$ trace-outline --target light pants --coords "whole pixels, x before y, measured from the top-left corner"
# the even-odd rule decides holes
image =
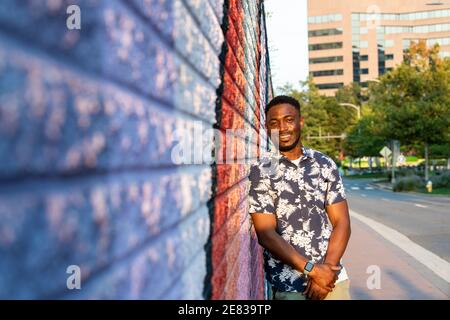
[[[347,279],[341,282],[335,284],[335,288],[326,296],[325,300],[351,300],[350,291],[350,280]],[[276,291],[275,293],[274,300],[310,300],[300,292],[284,292]],[[270,294],[269,296],[272,300],[272,292],[270,289]]]

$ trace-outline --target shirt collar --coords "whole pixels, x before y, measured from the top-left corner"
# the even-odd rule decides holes
[[[314,159],[314,154],[313,150],[307,147],[303,146],[301,146],[303,155],[300,158],[300,162],[308,158]],[[279,152],[279,150],[275,151],[272,151],[272,156],[277,158],[280,162],[282,160],[285,161],[290,161],[290,160]]]

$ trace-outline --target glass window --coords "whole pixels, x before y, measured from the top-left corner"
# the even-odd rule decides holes
[[[360,48],[367,48],[368,46],[368,41],[360,41]]]
[[[360,30],[360,34],[367,34],[368,32],[368,28],[361,28]]]
[[[362,70],[361,68],[360,74],[368,74],[369,73],[369,69],[367,68],[363,68]]]
[[[394,45],[394,40],[386,40],[385,43],[385,47],[393,47]]]
[[[308,20],[308,22],[312,24],[317,23],[325,23],[337,21],[341,21],[342,19],[342,15],[340,14],[331,14],[329,15],[320,16],[310,17]]]
[[[314,44],[309,45],[309,50],[314,51],[319,50],[338,49],[343,47],[343,43],[341,42],[336,42],[332,43]]]
[[[314,77],[330,76],[343,75],[343,69],[339,69],[335,70],[323,70],[310,72],[310,74]]]
[[[330,36],[328,35],[340,35],[343,33],[342,28],[334,28],[330,29],[326,29],[316,30],[309,31],[309,37]]]
[[[316,84],[316,86],[319,90],[332,89],[338,89],[342,87],[343,87],[343,83],[329,83],[327,84]]]
[[[360,61],[368,61],[368,55],[361,55],[360,57]]]
[[[329,63],[332,62],[342,62],[343,60],[343,56],[334,56],[332,57],[328,57],[312,58],[308,61],[310,61],[310,64]]]
[[[392,54],[388,54],[386,55],[385,56],[385,60],[393,60],[394,59],[394,55]]]

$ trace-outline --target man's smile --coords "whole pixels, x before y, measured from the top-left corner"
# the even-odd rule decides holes
[[[290,140],[290,139],[292,136],[292,134],[280,134],[280,141],[286,141]]]

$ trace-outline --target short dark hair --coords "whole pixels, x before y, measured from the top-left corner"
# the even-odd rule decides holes
[[[265,112],[266,116],[269,110],[269,109],[277,105],[284,104],[289,104],[296,108],[300,115],[300,104],[298,100],[292,97],[284,95],[280,95],[275,97],[266,105],[265,110]]]

